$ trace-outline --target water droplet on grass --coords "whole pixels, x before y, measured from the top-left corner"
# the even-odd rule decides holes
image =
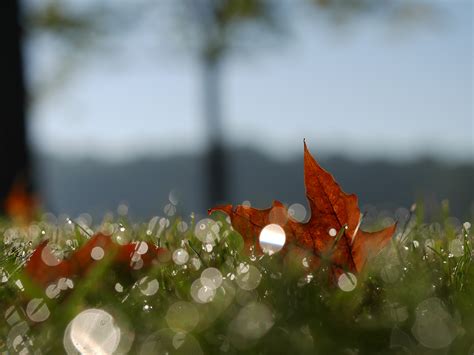
[[[449,250],[453,257],[462,257],[464,254],[464,244],[462,240],[458,239],[453,239],[449,244]]]
[[[219,238],[219,231],[220,229],[218,224],[213,220],[209,218],[201,219],[196,225],[195,230],[195,235],[202,243],[207,244],[213,244],[215,240]]]
[[[189,354],[198,355],[202,355],[203,353],[198,341],[190,334],[180,333],[176,333],[170,329],[162,329],[147,337],[140,349],[139,355],[145,355],[154,354],[163,355],[180,354],[185,355]]]
[[[51,266],[53,267],[58,265],[61,263],[61,259],[55,254],[53,252],[49,246],[45,246],[42,250],[41,255],[41,259],[47,266]]]
[[[433,349],[439,349],[444,348],[450,345],[457,335],[457,325],[452,317],[448,312],[442,301],[437,298],[430,298],[421,302],[417,307],[415,312],[416,318],[415,322],[412,328],[412,332],[416,339],[425,347]]]
[[[157,292],[159,288],[159,284],[157,280],[156,279],[152,279],[150,280],[148,276],[145,276],[139,281],[138,285],[141,293],[146,296],[151,296],[157,293]]]
[[[174,251],[172,256],[173,260],[177,265],[181,265],[185,264],[188,260],[189,259],[189,255],[187,251],[185,249],[179,248]]]
[[[165,318],[168,325],[171,329],[177,332],[190,332],[195,328],[199,321],[199,313],[195,305],[189,302],[179,301],[172,304],[169,308],[166,314]]]
[[[129,209],[127,205],[123,203],[122,203],[117,207],[117,211],[118,215],[122,216],[126,216],[128,213]]]
[[[98,246],[95,246],[91,251],[91,258],[95,260],[100,260],[104,257],[105,253],[103,248]]]
[[[146,254],[149,248],[149,247],[147,243],[143,241],[136,243],[135,248],[136,253],[142,255]]]
[[[243,307],[238,314],[232,321],[229,328],[233,342],[242,341],[255,340],[264,336],[272,327],[274,323],[274,318],[272,313],[266,305],[262,303],[253,302]],[[240,344],[234,344],[238,346]]]
[[[114,289],[115,287],[116,292],[121,293],[122,293],[124,289],[122,285],[120,283],[116,283]]]
[[[121,330],[116,324],[113,317],[108,313],[100,309],[88,309],[78,314],[71,322],[67,328],[64,337],[65,350],[75,349],[75,351],[86,354],[94,353],[105,354],[111,354],[116,350],[120,342],[121,336]]]
[[[26,313],[29,318],[33,321],[36,322],[42,322],[46,320],[50,316],[50,312],[49,309],[43,299],[39,298],[35,298],[31,300],[27,303],[26,309]]]
[[[236,278],[235,280],[239,287],[245,290],[252,290],[258,287],[260,283],[262,277],[261,273],[255,266],[242,263],[236,268]]]
[[[212,301],[217,291],[213,288],[206,286],[202,284],[201,279],[197,279],[192,283],[190,292],[193,299],[198,303],[208,303]]]
[[[177,225],[177,229],[180,233],[184,233],[188,230],[188,226],[186,222],[182,221],[180,221]]]
[[[175,215],[177,210],[175,205],[170,203],[171,204],[167,204],[164,208],[164,213],[168,216],[170,217]]]
[[[212,267],[204,270],[201,274],[201,281],[202,285],[212,288],[216,289],[221,286],[223,278],[221,272],[217,269]]]
[[[346,292],[350,292],[354,290],[356,288],[357,284],[357,279],[355,275],[349,272],[348,272],[341,274],[338,279],[338,285],[341,290]]]

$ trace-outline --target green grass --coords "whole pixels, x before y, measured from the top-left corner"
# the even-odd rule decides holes
[[[252,354],[471,354],[474,350],[474,272],[472,244],[474,240],[468,229],[446,214],[427,224],[420,212],[401,222],[392,244],[370,262],[363,273],[357,275],[357,286],[347,293],[330,281],[330,275],[324,268],[316,271],[307,269],[305,259],[311,256],[294,249],[285,255],[261,256],[244,253],[242,237],[230,228],[224,219],[218,220],[211,231],[216,239],[213,248],[206,249],[194,232],[198,222],[193,218],[186,220],[187,230],[180,218],[164,218],[141,224],[134,224],[122,217],[117,220],[105,220],[93,230],[105,229],[113,232],[113,238],[128,241],[146,240],[169,250],[171,255],[178,247],[184,249],[190,258],[182,265],[176,264],[170,255],[164,255],[149,267],[136,270],[128,270],[118,266],[106,255],[85,277],[62,281],[47,292],[33,283],[23,271],[23,265],[40,240],[49,237],[52,250],[65,259],[89,239],[86,232],[77,225],[66,223],[52,224],[43,220],[26,227],[6,221],[0,223],[0,232],[4,237],[0,242],[0,354],[23,353],[61,354],[66,352],[75,353],[74,342],[81,348],[109,350],[116,349],[116,353],[151,354],[197,354],[201,353]],[[223,277],[222,285],[215,290],[199,286],[200,274],[210,267],[218,269]],[[205,300],[209,298],[210,302],[200,303],[194,298]]]

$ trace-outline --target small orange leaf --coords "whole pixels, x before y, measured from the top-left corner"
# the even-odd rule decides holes
[[[10,217],[23,222],[27,222],[31,220],[35,211],[36,211],[38,204],[37,199],[33,195],[28,192],[25,184],[18,182],[14,184],[4,202],[4,206],[6,214]]]
[[[114,242],[110,236],[99,233],[90,238],[81,248],[76,251],[68,258],[64,260],[58,260],[51,251],[48,246],[48,241],[44,241],[38,246],[30,257],[25,267],[25,272],[33,281],[42,286],[46,286],[62,277],[72,278],[84,276],[98,262],[107,256],[112,256],[112,266],[119,266],[123,269],[136,270],[149,267],[155,259],[159,258],[166,250],[144,241],[120,245]]]

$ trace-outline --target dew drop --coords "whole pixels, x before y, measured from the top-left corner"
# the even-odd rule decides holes
[[[24,287],[23,284],[20,279],[19,279],[15,281],[15,285],[22,291],[24,291]]]
[[[294,220],[298,222],[304,222],[305,219],[307,214],[306,209],[302,204],[296,203],[290,206],[288,210],[288,215]]]
[[[141,257],[137,257],[139,258],[133,259],[133,257],[130,263],[130,266],[135,270],[139,270],[143,267],[144,263],[143,259]]]
[[[150,280],[148,276],[145,276],[139,281],[138,285],[141,293],[146,296],[151,296],[157,293],[157,292],[159,288],[159,284],[157,280],[156,279],[152,279]]]
[[[264,253],[271,255],[281,250],[285,244],[286,240],[286,235],[284,229],[280,225],[274,224],[269,224],[262,229],[259,238],[260,245]]]
[[[171,217],[175,215],[176,213],[176,206],[174,204],[170,203],[164,207],[164,212],[167,216]]]
[[[45,291],[46,296],[51,299],[53,299],[59,297],[61,291],[59,287],[55,283],[53,284],[48,285]]]
[[[179,193],[175,190],[171,190],[168,197],[169,201],[174,205],[178,205],[179,201]]]
[[[148,244],[146,242],[142,241],[140,242],[138,242],[135,246],[135,250],[138,254],[142,255],[146,254],[149,248]]]
[[[189,255],[187,251],[185,249],[179,248],[174,251],[172,256],[173,260],[177,265],[181,265],[185,264],[188,260],[189,259]]]
[[[207,303],[212,301],[217,291],[213,288],[211,288],[202,284],[201,279],[197,279],[192,283],[191,288],[191,295],[194,300],[198,303]]]
[[[5,314],[5,318],[8,324],[11,326],[15,325],[15,324],[20,322],[22,319],[20,316],[19,312],[16,310],[15,306],[11,306],[6,310]]]
[[[88,309],[78,314],[71,322],[68,326],[64,335],[64,343],[65,349],[75,349],[75,351],[85,354],[97,353],[102,354],[110,354],[116,351],[120,342],[121,336],[121,330],[116,324],[113,317],[108,313],[100,309]]]
[[[425,347],[433,349],[439,349],[444,348],[450,345],[457,335],[457,325],[455,321],[449,313],[441,300],[433,297],[422,301],[417,307],[415,312],[416,316],[415,322],[412,328],[412,332],[416,339]]]
[[[129,209],[127,205],[123,203],[117,207],[117,213],[121,216],[126,216],[128,213]]]
[[[462,240],[458,239],[453,239],[449,244],[449,250],[453,257],[462,257],[464,254],[464,244]]]
[[[157,216],[153,216],[148,223],[147,231],[147,235],[152,235],[153,231],[154,231],[157,224],[159,220],[159,217]]]
[[[234,342],[239,340],[242,341],[255,340],[264,336],[274,325],[274,317],[268,306],[262,303],[253,302],[244,306],[233,320],[229,326],[230,334]]]
[[[49,266],[53,267],[58,265],[62,262],[61,261],[52,251],[49,246],[47,246],[43,248],[41,252],[41,258],[44,263],[48,266]]]
[[[12,352],[16,354],[29,354],[33,352],[32,346],[32,342],[27,333],[28,333],[29,329],[28,325],[25,321],[21,321],[13,326],[9,331],[6,343],[7,343],[7,347],[13,350]]]
[[[218,269],[211,267],[206,269],[201,273],[201,282],[203,286],[206,286],[211,288],[216,289],[221,286],[223,279],[221,272]]]
[[[8,273],[4,270],[0,269],[0,283],[6,283],[8,281],[9,277]]]
[[[207,218],[199,221],[196,225],[195,230],[195,234],[198,239],[204,244],[213,244],[216,239],[218,238],[218,234],[220,229],[218,224],[214,220]]]
[[[91,258],[95,260],[101,260],[104,256],[105,253],[103,248],[98,246],[95,246],[91,251]]]
[[[116,283],[114,289],[115,287],[115,291],[119,293],[122,293],[124,289],[122,285],[120,283]]]
[[[255,266],[241,263],[236,270],[236,278],[235,280],[239,287],[245,290],[252,290],[258,287],[260,283],[262,277],[261,273]]]
[[[184,233],[188,230],[188,226],[186,222],[182,221],[180,221],[177,225],[177,229],[180,233]]]
[[[26,309],[26,313],[29,318],[30,319],[35,322],[42,322],[46,320],[50,316],[50,312],[49,309],[43,299],[39,298],[35,298],[31,300],[27,303]]]
[[[404,322],[404,321],[408,319],[409,315],[408,310],[406,306],[402,306],[396,303],[389,306],[389,313],[392,320],[398,323]]]
[[[348,272],[341,274],[338,279],[338,285],[341,290],[345,292],[349,292],[354,290],[356,288],[357,284],[357,279],[355,275],[349,272]]]
[[[191,260],[191,264],[192,266],[196,271],[200,269],[202,264],[199,258],[193,257]]]
[[[179,332],[177,333],[171,329],[161,329],[151,335],[145,340],[140,349],[139,355],[160,354],[158,355],[173,354],[183,354],[202,355],[203,353],[198,341],[190,334]]]

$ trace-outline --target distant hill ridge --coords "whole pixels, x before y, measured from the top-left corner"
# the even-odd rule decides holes
[[[130,215],[140,219],[163,214],[163,206],[167,203],[170,190],[176,190],[180,197],[179,212],[184,215],[192,211],[202,215],[211,206],[206,206],[204,160],[202,155],[177,155],[164,158],[142,158],[131,162],[111,163],[92,159],[66,160],[49,156],[37,157],[37,168],[38,184],[43,195],[46,209],[55,213],[65,213],[74,216],[85,211],[99,217],[110,211],[115,211],[118,204],[126,200],[130,208]],[[339,157],[330,158],[318,155],[318,159],[323,167],[332,173],[346,192],[357,193],[360,205],[371,204],[380,209],[394,210],[399,207],[409,207],[417,198],[422,198],[431,205],[449,198],[452,214],[460,218],[471,218],[474,208],[474,166],[468,163],[453,165],[426,159],[403,163],[399,162],[372,161],[362,162]],[[252,149],[237,149],[228,151],[227,161],[229,172],[229,202],[238,203],[248,199],[254,207],[265,208],[275,199],[290,203],[306,203],[304,193],[302,156],[283,161],[274,160]]]

